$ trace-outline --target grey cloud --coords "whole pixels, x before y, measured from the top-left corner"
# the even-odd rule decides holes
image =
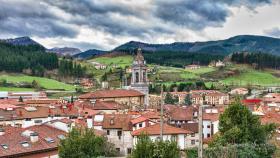
[[[157,8],[155,13],[158,17],[164,21],[168,22],[172,22],[176,24],[184,26],[192,29],[199,30],[205,28],[203,27],[212,26],[218,26],[225,21],[225,20],[229,13],[228,12],[227,8],[222,4],[207,1],[187,0],[189,1],[182,0],[170,1],[158,0],[156,1],[157,5]]]
[[[254,9],[255,7],[259,5],[271,3],[270,0],[216,0],[203,0],[199,1],[195,0],[177,0],[171,1],[159,0],[155,0],[156,9],[154,14],[161,19],[166,22],[171,22],[178,25],[196,30],[200,30],[206,27],[211,26],[217,27],[222,25],[225,21],[227,17],[231,14],[229,8],[231,6],[244,6],[250,9]]]
[[[64,23],[59,22],[60,17],[55,16],[49,9],[48,7],[37,2],[29,0],[25,1],[11,0],[10,1],[0,0],[1,5],[0,6],[0,20],[1,24],[0,27],[0,31],[7,34],[15,34],[18,36],[28,36],[35,35],[39,37],[55,37],[59,36],[68,37],[75,37],[79,32],[68,25]]]
[[[114,37],[136,37],[143,40],[150,39],[154,36],[158,36],[163,34],[168,35],[172,35],[181,27],[193,30],[198,31],[210,26],[217,27],[222,26],[226,19],[230,14],[229,6],[243,6],[252,9],[260,5],[271,3],[271,0],[151,0],[145,5],[134,5],[140,0],[129,0],[124,3],[120,3],[120,1],[106,0],[17,0],[0,0],[0,30],[1,34],[9,34],[19,36],[35,36],[43,38],[48,37],[66,37],[75,38],[79,33],[79,28],[83,26],[97,30]],[[66,18],[58,13],[54,13],[54,9],[71,16]],[[89,44],[80,44],[80,46],[87,47]],[[114,41],[108,40],[109,43],[117,43]],[[137,22],[126,20],[131,18]],[[139,24],[137,21],[141,21]]]
[[[280,28],[278,27],[273,27],[273,28],[265,30],[264,29],[264,33],[270,36],[276,37],[280,38]]]

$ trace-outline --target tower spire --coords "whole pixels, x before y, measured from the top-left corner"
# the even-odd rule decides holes
[[[137,51],[136,59],[134,60],[143,61],[144,59],[144,57],[143,57],[141,48],[138,48]]]

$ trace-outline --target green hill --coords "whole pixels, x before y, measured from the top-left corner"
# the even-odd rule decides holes
[[[72,85],[67,84],[60,82],[56,80],[40,77],[29,76],[25,75],[14,75],[8,74],[10,75],[4,74],[6,75],[0,75],[0,80],[5,80],[9,83],[19,83],[23,82],[32,83],[33,80],[37,81],[41,87],[47,90],[59,90],[74,91],[75,89],[76,88]],[[27,88],[9,87],[0,87],[0,90],[5,91],[25,91],[32,90],[32,88]]]

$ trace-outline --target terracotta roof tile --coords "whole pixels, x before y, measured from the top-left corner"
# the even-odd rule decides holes
[[[144,128],[143,128],[133,131],[132,134],[134,136],[138,136],[142,134],[143,133],[149,135],[160,135],[160,124],[158,123]],[[191,134],[192,132],[181,128],[177,128],[164,123],[163,128],[163,133],[164,135],[175,134]]]
[[[113,89],[115,90],[100,90],[93,92],[87,93],[80,96],[78,97],[81,99],[94,99],[107,98],[124,97],[135,97],[144,96],[144,94],[138,91],[134,90],[117,89]]]
[[[131,122],[133,125],[138,123],[143,122],[147,120],[148,120],[148,118],[141,116],[140,116],[136,118],[131,120]]]
[[[104,116],[103,125],[103,129],[121,129],[125,131],[128,131],[132,129],[132,125],[130,121],[131,121],[132,117],[131,115],[125,114],[105,114]]]
[[[33,126],[25,129],[16,127],[4,127],[5,133],[3,136],[0,136],[0,144],[6,144],[8,147],[8,149],[3,149],[5,148],[0,147],[0,157],[8,156],[12,156],[17,157],[20,155],[24,155],[28,153],[37,152],[42,152],[46,150],[57,150],[57,145],[58,147],[59,140],[58,136],[61,135],[66,135],[66,133],[62,131],[46,125],[41,125],[39,126]],[[39,137],[39,138],[38,142],[34,143],[30,143],[30,138],[22,135],[22,131],[23,132],[27,130],[32,131],[38,133]],[[30,146],[28,147],[24,147],[19,143],[23,142],[24,141],[28,142]],[[55,141],[53,143],[49,143],[44,139],[48,137],[51,138]]]

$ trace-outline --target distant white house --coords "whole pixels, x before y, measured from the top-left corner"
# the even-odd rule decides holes
[[[236,88],[232,90],[231,89],[230,94],[235,95],[244,95],[248,94],[248,89],[244,88]]]
[[[201,68],[200,65],[193,64],[191,65],[187,65],[186,64],[185,69],[191,69],[192,70]]]
[[[96,62],[90,62],[94,65],[95,69],[102,70],[107,68],[107,65]]]
[[[163,140],[176,141],[178,145],[178,147],[182,150],[188,148],[187,143],[185,142],[189,141],[185,138],[190,138],[186,136],[192,136],[190,135],[194,133],[191,131],[180,128],[174,127],[164,123],[163,126]],[[160,125],[158,122],[157,124],[151,125],[144,128],[139,129],[132,132],[133,140],[133,145],[135,146],[137,143],[138,137],[143,133],[148,135],[152,141],[159,140],[160,138]]]
[[[225,63],[219,60],[219,61],[215,63],[215,67],[224,67],[225,65]]]

